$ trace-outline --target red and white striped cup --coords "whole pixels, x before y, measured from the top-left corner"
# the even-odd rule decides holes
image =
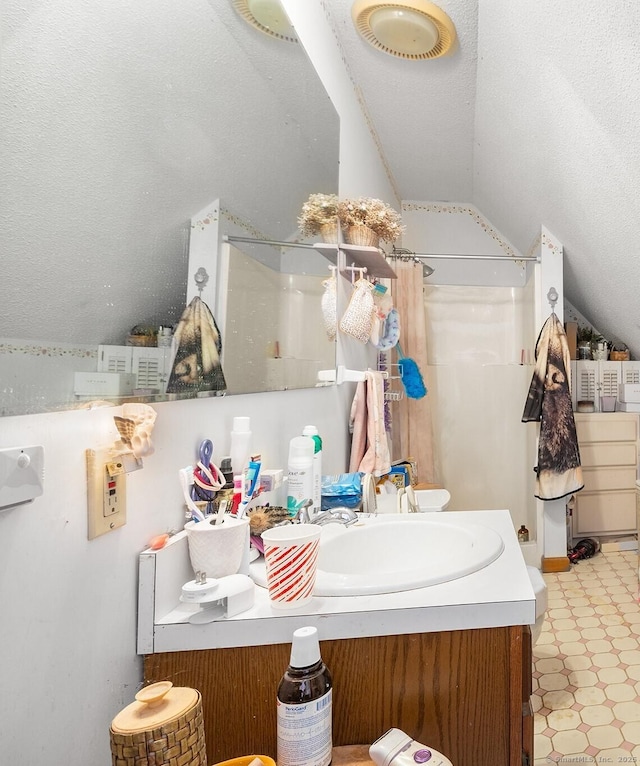
[[[311,602],[315,581],[321,526],[309,524],[289,524],[279,527],[275,527],[262,533],[268,590],[270,599],[274,607],[286,609],[299,607]]]

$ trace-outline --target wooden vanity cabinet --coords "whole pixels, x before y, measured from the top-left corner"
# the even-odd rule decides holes
[[[612,413],[575,413],[575,419],[585,488],[576,494],[572,522],[572,536],[576,538],[592,535],[601,537],[636,533],[636,494],[638,415],[633,413],[616,412]]]
[[[420,742],[443,752],[457,766],[519,766],[533,762],[533,719],[529,705],[531,690],[531,638],[528,626],[509,627],[325,641],[321,642],[321,653],[333,677],[333,745],[371,744],[391,727],[399,728]],[[202,693],[208,761],[212,764],[225,759],[255,753],[276,757],[276,725],[275,702],[277,685],[289,662],[290,644],[153,654],[145,656],[145,683],[168,679],[176,685],[196,688]]]

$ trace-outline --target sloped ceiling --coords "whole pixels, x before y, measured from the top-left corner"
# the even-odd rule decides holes
[[[640,172],[640,4],[630,0],[607,8],[594,0],[571,3],[554,0],[442,0],[438,4],[453,20],[459,36],[458,48],[447,58],[421,62],[405,61],[374,50],[356,34],[351,21],[351,0],[325,0],[344,48],[347,63],[362,92],[401,199],[471,202],[523,253],[530,248],[544,224],[565,247],[565,293],[568,300],[610,340],[626,342],[635,358],[640,357],[640,322],[635,314],[640,273],[638,237]]]

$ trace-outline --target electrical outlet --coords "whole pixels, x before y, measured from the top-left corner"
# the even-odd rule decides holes
[[[121,461],[114,458],[108,451],[86,450],[87,474],[88,524],[88,539],[93,539],[101,535],[123,526],[126,522],[126,472]]]

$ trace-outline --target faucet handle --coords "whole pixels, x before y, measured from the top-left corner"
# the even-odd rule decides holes
[[[299,506],[293,518],[293,521],[299,523],[311,523],[312,518],[311,514],[309,510],[313,503],[313,499],[308,499],[303,503]]]

